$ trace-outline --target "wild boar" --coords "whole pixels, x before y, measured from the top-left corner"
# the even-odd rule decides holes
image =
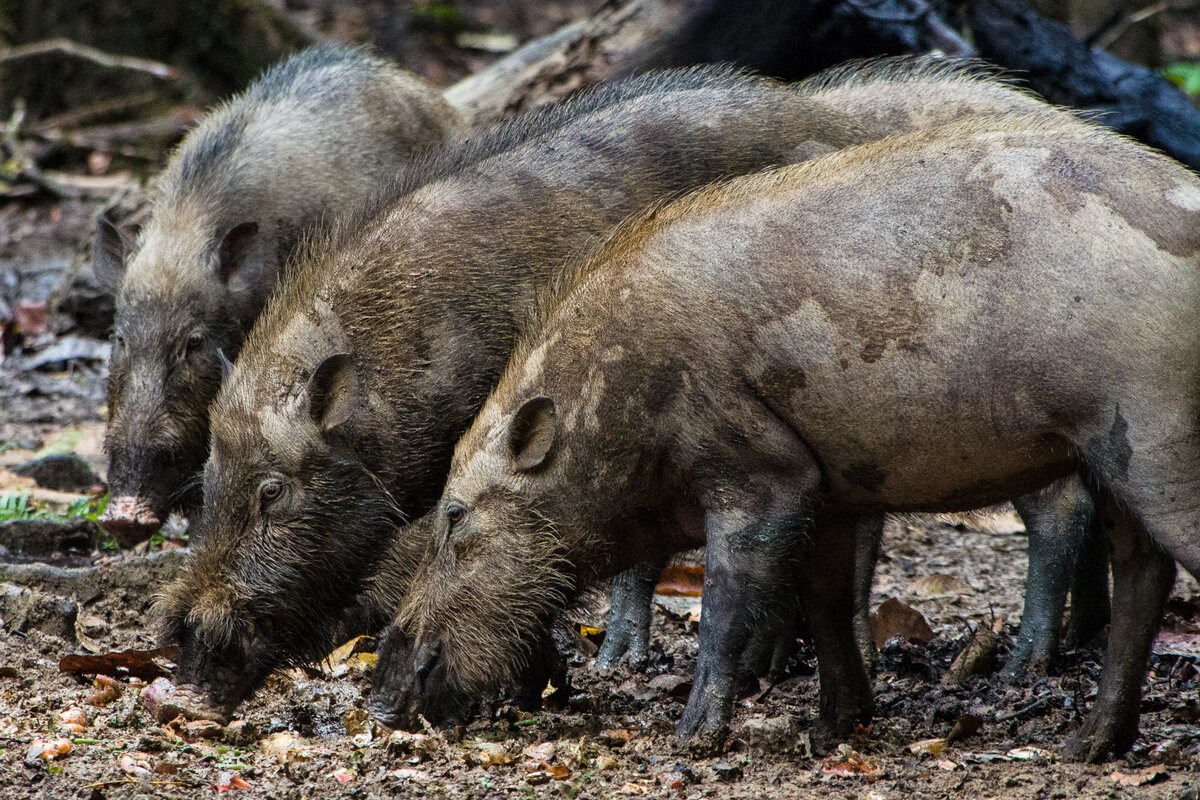
[[[100,523],[126,547],[150,537],[171,511],[193,511],[199,504],[199,473],[208,452],[208,409],[221,380],[223,359],[231,361],[274,287],[282,265],[305,232],[326,215],[353,204],[392,177],[411,156],[439,144],[457,128],[456,112],[421,80],[357,48],[318,45],[271,68],[242,94],[219,106],[185,138],[161,177],[151,218],[131,248],[106,216],[99,219],[94,262],[96,276],[116,297],[116,321],[108,384],[109,423],[105,435],[111,503]]]
[[[388,622],[395,607],[362,606],[358,595],[400,520],[424,514],[437,500],[455,443],[498,379],[531,302],[569,257],[624,218],[663,197],[713,181],[862,141],[874,135],[821,99],[831,85],[797,89],[719,68],[699,68],[638,77],[536,112],[409,168],[388,196],[339,223],[338,231],[316,242],[256,326],[212,410],[212,454],[205,468],[204,501],[190,564],[161,602],[167,640],[182,644],[180,683],[192,693],[200,713],[227,714],[272,668],[323,655],[336,639]],[[951,98],[957,89],[974,104],[980,77],[910,60],[878,67],[879,80],[926,82],[939,74]],[[1034,112],[1047,106],[999,84],[997,88]]]
[[[705,590],[695,682],[677,733],[719,739],[730,719],[735,668],[757,612],[769,602],[782,572],[797,568],[823,677],[820,718],[838,734],[871,713],[871,691],[851,630],[854,525],[865,513],[966,510],[1024,494],[1077,473],[1094,485],[1111,546],[1114,618],[1097,699],[1066,753],[1093,761],[1126,751],[1136,737],[1141,681],[1177,560],[1195,575],[1200,567],[1200,317],[1200,180],[1176,162],[1093,125],[1067,117],[983,116],[855,147],[802,164],[728,181],[648,212],[621,230],[541,304],[490,399],[458,446],[432,524],[432,541],[381,650],[370,706],[384,720],[455,711],[455,701],[518,671],[533,638],[583,586],[655,555],[706,544]]]

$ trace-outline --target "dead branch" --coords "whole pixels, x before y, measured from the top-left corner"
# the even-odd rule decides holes
[[[178,78],[178,71],[169,65],[146,59],[110,54],[93,47],[76,42],[66,38],[59,37],[20,45],[8,48],[0,49],[0,62],[11,61],[53,53],[58,53],[88,60],[109,68],[126,69],[146,73],[161,79],[172,80]]]

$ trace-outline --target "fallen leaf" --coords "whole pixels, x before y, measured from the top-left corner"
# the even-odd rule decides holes
[[[138,650],[134,649],[93,655],[73,654],[64,657],[59,663],[60,673],[75,673],[105,675],[120,678],[133,676],[146,680],[150,680],[169,675],[174,661],[177,657],[177,649],[173,647],[164,647],[151,650]]]
[[[150,754],[139,751],[135,751],[121,755],[120,762],[120,766],[123,772],[134,777],[143,776],[147,776],[152,773],[151,758]]]
[[[648,687],[662,697],[683,697],[688,695],[692,686],[692,681],[685,677],[668,674],[662,674],[649,681]]]
[[[994,662],[997,644],[997,636],[990,627],[981,624],[973,633],[967,644],[955,659],[941,681],[942,685],[949,686],[961,683],[970,677],[990,674]]]
[[[226,771],[218,774],[217,782],[212,786],[218,793],[236,789],[247,789],[251,788],[251,784],[235,773]]]
[[[948,759],[939,759],[936,763],[939,769],[946,771],[954,771],[962,767],[957,763]]]
[[[671,596],[700,597],[702,593],[704,576],[704,570],[703,566],[678,565],[672,564],[665,568],[654,590],[656,594]]]
[[[84,733],[89,726],[89,720],[85,711],[77,706],[73,706],[62,711],[58,714],[60,726],[61,727],[73,733],[78,734]]]
[[[344,769],[336,769],[330,773],[330,777],[332,777],[340,783],[346,783],[351,781],[355,778],[353,773]]]
[[[878,648],[882,649],[887,641],[897,635],[916,645],[927,645],[934,637],[934,633],[921,613],[915,609],[893,598],[889,598],[870,615],[870,620],[873,640]]]
[[[46,301],[20,300],[13,311],[17,332],[38,336],[48,332],[45,320],[46,310]]]
[[[504,765],[511,763],[514,759],[513,757],[502,744],[496,743],[483,743],[479,745],[479,763],[485,766]]]
[[[932,738],[914,742],[908,746],[908,750],[913,754],[925,756],[937,756],[944,752],[948,744],[947,738]]]
[[[93,684],[95,691],[87,696],[84,700],[86,704],[99,707],[105,706],[119,698],[123,692],[123,687],[117,680],[106,675],[97,675]]]
[[[52,760],[70,753],[73,746],[70,740],[66,738],[45,739],[36,737],[31,743],[26,755],[26,762],[34,762],[38,760]]]
[[[548,762],[554,758],[556,749],[555,742],[550,741],[541,743],[528,745],[523,752],[525,756],[535,761],[542,762]]]
[[[943,597],[955,597],[973,593],[971,588],[953,576],[940,573],[933,573],[917,580],[910,586],[910,592],[919,598],[928,599]]]
[[[1123,786],[1143,786],[1152,785],[1169,779],[1169,772],[1161,766],[1154,765],[1141,768],[1131,773],[1115,771],[1110,775],[1110,779]]]
[[[295,752],[298,739],[293,733],[282,731],[270,735],[259,742],[259,748],[265,754],[276,759],[281,765],[291,760],[290,756]]]
[[[593,763],[597,770],[603,771],[615,769],[619,766],[619,761],[614,757],[603,753],[595,758]]]
[[[948,744],[971,736],[978,732],[982,726],[984,721],[982,717],[971,714],[967,714],[959,716],[947,737]]]
[[[615,729],[609,730],[601,731],[598,737],[601,742],[613,748],[619,748],[623,747],[633,738],[634,732],[627,729]]]
[[[355,637],[334,650],[319,666],[322,672],[331,677],[341,677],[352,670],[363,671],[373,667],[377,661],[377,655],[372,650],[376,641],[374,637],[364,635]]]
[[[399,768],[399,769],[388,771],[385,776],[424,783],[432,780],[432,776],[429,772],[412,768]]]
[[[847,777],[856,777],[861,776],[870,777],[879,775],[880,771],[872,760],[854,750],[848,744],[840,744],[835,752],[821,761],[821,773]]]
[[[1191,657],[1200,657],[1200,634],[1184,633],[1160,632],[1156,637],[1152,646],[1152,652],[1157,655],[1167,655]]]
[[[1017,760],[1035,760],[1049,762],[1054,760],[1055,756],[1053,752],[1045,749],[1032,746],[1025,746],[1009,750],[1005,755],[1008,759]]]
[[[580,635],[586,639],[590,640],[595,639],[597,642],[601,641],[606,633],[605,629],[595,627],[582,624],[578,626]]]

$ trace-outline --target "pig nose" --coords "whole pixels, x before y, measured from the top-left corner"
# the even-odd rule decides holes
[[[147,540],[161,527],[162,523],[157,514],[146,505],[140,498],[133,496],[121,496],[111,498],[108,506],[98,521],[101,527],[111,535],[121,547],[128,548]]]

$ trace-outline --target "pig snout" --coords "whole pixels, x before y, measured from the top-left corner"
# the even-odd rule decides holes
[[[144,499],[134,496],[119,496],[111,498],[107,508],[98,521],[102,528],[110,534],[121,547],[129,548],[149,539],[160,529],[163,523],[159,516]]]
[[[159,678],[142,691],[143,701],[147,710],[161,722],[167,722],[180,716],[195,720],[208,720],[224,725],[228,723],[230,714],[227,710],[215,706],[207,695],[198,686],[191,684],[172,685],[166,678]]]
[[[381,645],[369,705],[370,714],[382,724],[392,728],[411,729],[421,727],[420,715],[437,725],[465,718],[466,700],[448,683],[448,674],[440,643],[435,640],[414,641],[399,628],[392,627],[385,635]]]

